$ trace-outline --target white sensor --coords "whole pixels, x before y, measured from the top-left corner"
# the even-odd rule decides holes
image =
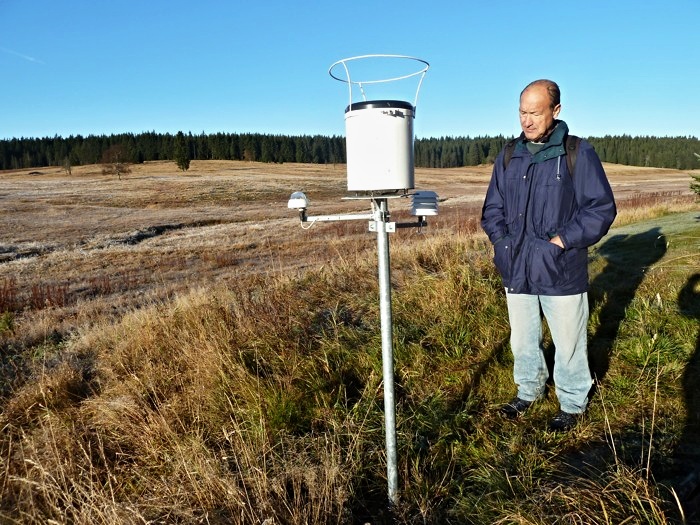
[[[308,200],[305,194],[300,191],[292,193],[288,202],[288,208],[291,209],[304,210],[308,208]]]
[[[417,191],[412,195],[411,214],[415,216],[434,216],[438,215],[438,196],[435,191]]]

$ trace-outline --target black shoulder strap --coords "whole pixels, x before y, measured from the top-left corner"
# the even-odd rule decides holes
[[[580,137],[572,135],[567,135],[565,139],[566,156],[567,166],[572,177],[574,176],[574,172],[578,150],[580,145],[581,139]]]
[[[567,166],[572,177],[573,177],[577,155],[581,140],[580,137],[573,135],[567,135],[565,139],[565,146]],[[503,161],[504,165],[504,169],[506,169],[511,159],[517,142],[518,142],[519,138],[515,138],[507,142],[504,148],[504,157]]]
[[[504,165],[504,170],[506,169],[512,157],[514,150],[519,138],[515,138],[507,142],[504,148],[504,157],[503,161]]]

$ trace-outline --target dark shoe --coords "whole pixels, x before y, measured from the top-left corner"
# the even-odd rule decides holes
[[[575,426],[580,418],[580,414],[574,414],[565,412],[560,410],[553,418],[550,422],[549,430],[553,432],[565,432],[569,430]]]
[[[499,409],[499,413],[505,417],[509,419],[515,419],[522,415],[533,403],[530,401],[526,401],[517,397],[515,397],[508,403],[504,405]]]

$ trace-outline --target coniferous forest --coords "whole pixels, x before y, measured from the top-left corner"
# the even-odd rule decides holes
[[[0,140],[0,169],[18,169],[48,166],[76,166],[103,162],[105,152],[117,146],[124,152],[125,162],[140,163],[147,161],[174,160],[184,151],[189,160],[244,160],[277,163],[312,163],[329,164],[345,162],[345,138],[337,136],[289,136],[252,133],[174,134],[151,131],[137,134],[129,133],[122,134],[34,138],[17,138]],[[595,148],[603,162],[650,167],[681,169],[698,169],[698,161],[694,153],[700,153],[700,140],[695,137],[635,137],[624,135],[586,138]],[[492,163],[506,141],[513,137],[456,137],[420,138],[415,140],[415,163],[417,167],[448,168]]]

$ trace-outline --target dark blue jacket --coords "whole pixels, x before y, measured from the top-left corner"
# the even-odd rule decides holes
[[[483,206],[481,223],[494,248],[494,262],[502,277],[504,285],[510,293],[545,295],[568,295],[582,293],[588,290],[587,248],[597,242],[606,234],[616,215],[616,208],[612,191],[598,156],[590,144],[582,140],[578,151],[574,175],[569,174],[565,156],[564,139],[569,129],[563,121],[559,122],[543,149],[533,156],[528,150],[523,139],[518,142],[507,169],[504,169],[503,150],[496,158],[492,175]],[[548,241],[556,235],[561,237],[565,250]]]

